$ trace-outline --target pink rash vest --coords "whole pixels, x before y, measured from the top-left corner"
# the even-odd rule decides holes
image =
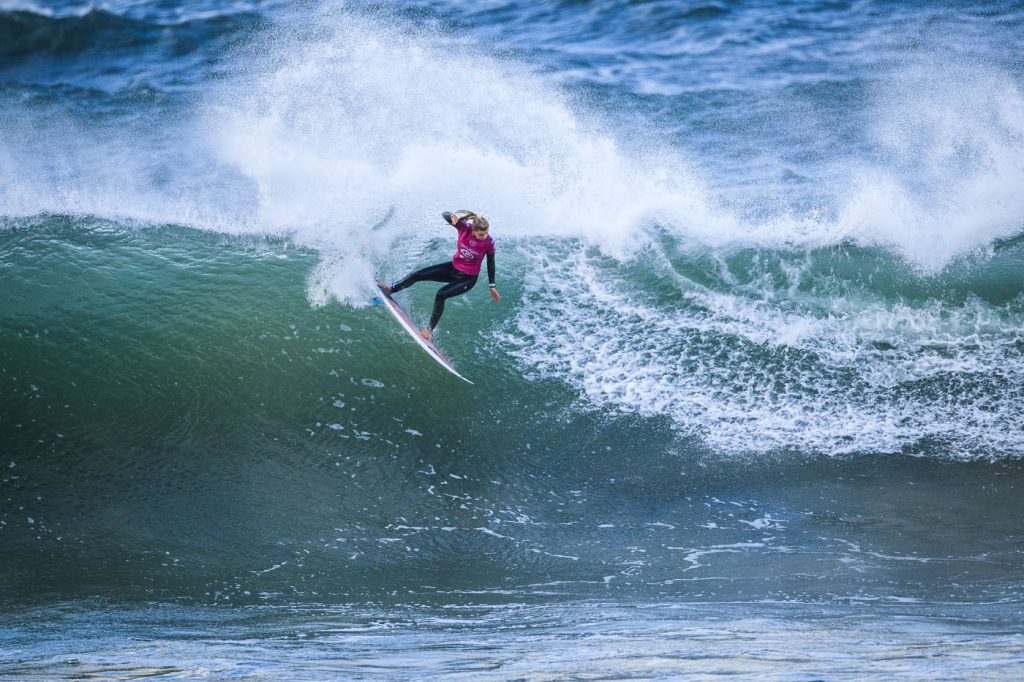
[[[482,240],[476,238],[472,232],[472,220],[460,219],[455,226],[458,231],[457,249],[453,259],[453,266],[459,271],[468,275],[479,275],[484,257],[489,254],[494,254],[495,250],[494,240],[489,234]]]

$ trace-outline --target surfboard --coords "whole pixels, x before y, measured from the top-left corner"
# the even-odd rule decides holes
[[[444,354],[430,341],[425,340],[420,334],[418,328],[406,312],[390,295],[380,288],[379,284],[374,284],[380,293],[383,304],[398,321],[405,330],[427,354],[452,374],[470,384],[474,383],[460,374]]]

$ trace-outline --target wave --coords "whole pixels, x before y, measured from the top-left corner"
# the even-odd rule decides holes
[[[1024,264],[1024,252],[1017,248],[998,261],[975,264],[975,284],[954,295],[962,271],[930,283],[899,262],[848,246],[804,256],[755,251],[726,258],[712,252],[706,260],[649,253],[650,273],[639,282],[606,263],[577,256],[561,259],[540,253],[527,273],[528,304],[518,310],[514,330],[501,336],[503,344],[525,363],[534,379],[559,375],[577,389],[591,408],[670,419],[681,432],[698,437],[723,453],[811,452],[830,455],[900,453],[969,459],[1023,456],[1024,372],[1024,283],[1008,274]]]
[[[712,600],[836,600],[834,566],[845,566],[853,597],[932,595],[948,607],[948,583],[910,577],[894,586],[891,572],[911,560],[958,575],[983,563],[1005,567],[954,594],[990,603],[1016,596],[1015,520],[998,514],[1019,492],[1021,437],[1024,299],[1000,299],[981,280],[957,296],[941,298],[907,284],[877,286],[869,275],[901,264],[890,253],[852,248],[817,251],[810,261],[774,252],[682,252],[667,234],[630,266],[550,236],[525,239],[504,253],[509,276],[502,307],[489,305],[482,291],[454,301],[438,334],[477,386],[461,383],[430,362],[382,310],[308,306],[303,281],[320,256],[285,239],[233,237],[176,226],[139,230],[114,222],[53,215],[8,222],[0,236],[5,297],[0,308],[0,432],[4,598],[66,595],[236,603],[375,599],[386,593],[541,596],[668,594]],[[808,558],[788,584],[762,587],[764,571],[796,556]],[[1011,244],[981,266],[1020,273],[1022,248]],[[430,292],[413,290],[407,300],[414,311],[429,311]],[[1002,459],[1000,466],[945,466],[950,459]],[[829,578],[820,592],[807,593],[808,569]],[[891,449],[923,456],[879,463]],[[470,558],[489,570],[452,572]],[[877,455],[828,461],[820,453]],[[998,519],[979,536],[974,518]],[[936,550],[935,531],[949,542]],[[891,533],[894,518],[906,532]]]
[[[84,56],[110,58],[112,54],[135,52],[152,48],[178,57],[199,49],[209,49],[208,44],[220,44],[237,39],[238,33],[250,30],[261,21],[260,15],[252,12],[214,13],[199,17],[190,17],[168,22],[145,18],[137,18],[90,6],[77,13],[54,14],[38,8],[9,10],[0,10],[0,65],[4,61],[16,66],[27,58],[48,56],[69,59]]]
[[[2,203],[8,216],[44,211],[112,215],[156,222],[183,222],[217,230],[289,233],[304,243],[323,248],[341,268],[368,262],[388,269],[385,253],[400,242],[423,248],[438,209],[471,205],[497,219],[497,235],[512,239],[535,236],[577,237],[625,261],[651,243],[649,230],[655,226],[716,248],[812,249],[847,242],[893,249],[924,270],[936,273],[958,256],[1019,233],[1024,209],[1016,189],[1024,175],[1019,148],[1024,96],[1014,80],[997,69],[965,66],[935,75],[911,68],[887,75],[858,115],[868,122],[862,142],[837,151],[824,178],[801,190],[817,197],[805,210],[761,211],[757,192],[738,203],[727,193],[728,179],[709,177],[702,159],[686,147],[667,144],[656,131],[626,132],[634,122],[594,108],[518,63],[487,54],[458,36],[411,29],[399,20],[338,10],[295,19],[234,52],[235,77],[198,97],[183,116],[114,126],[108,130],[58,114],[51,125],[29,107],[8,107],[6,125],[24,132],[2,143],[0,161],[8,160]],[[310,293],[313,300],[355,300],[365,293],[328,285]],[[106,162],[89,150],[112,147]]]
[[[514,239],[544,236],[581,240],[625,262],[650,245],[654,227],[726,252],[744,248],[807,250],[851,242],[893,250],[924,272],[937,273],[959,257],[1021,232],[1024,206],[1017,190],[1024,175],[1018,143],[1024,129],[1024,95],[1008,75],[986,67],[947,69],[938,78],[909,68],[887,74],[860,114],[868,121],[862,155],[839,150],[824,181],[809,191],[827,198],[804,211],[759,211],[759,196],[737,205],[711,185],[698,157],[651,134],[625,134],[620,123],[586,108],[571,94],[507,61],[487,58],[471,47],[348,15],[325,21],[314,42],[283,40],[272,44],[270,65],[257,63],[243,90],[216,104],[214,120],[219,156],[255,186],[260,201],[256,222],[269,229],[285,231],[333,253],[335,269],[348,271],[365,262],[391,267],[384,254],[397,242],[427,242],[420,234],[433,225],[439,197],[458,205],[472,205],[496,218],[497,236]],[[315,301],[357,299],[362,293],[328,285],[310,293]],[[945,114],[940,104],[953,98],[960,106]],[[911,161],[920,150],[928,152],[924,164]],[[371,236],[366,225],[379,226]]]
[[[55,17],[28,11],[0,11],[0,57],[9,59],[34,54],[77,54],[94,47],[99,43],[111,49],[134,47],[147,42],[147,34],[153,31],[154,27],[101,10],[92,10],[80,16],[64,17]]]
[[[812,191],[827,198],[821,209],[760,211],[759,199],[730,202],[729,178],[712,178],[698,154],[660,138],[658,130],[628,131],[635,119],[592,107],[520,62],[488,53],[462,36],[412,29],[400,21],[342,10],[299,17],[230,55],[242,75],[204,91],[186,115],[103,122],[15,106],[0,114],[13,134],[0,143],[0,204],[8,217],[44,213],[107,216],[122,223],[183,224],[226,235],[279,235],[318,256],[303,284],[312,308],[366,306],[373,276],[392,278],[449,254],[449,237],[436,215],[443,209],[470,207],[490,217],[499,245],[499,280],[524,289],[508,325],[475,330],[513,350],[511,358],[530,378],[569,385],[589,407],[664,419],[722,452],[797,450],[832,454],[906,452],[968,457],[1021,456],[1020,287],[1021,184],[1024,94],[1007,72],[969,63],[934,74],[909,65],[881,74],[859,110],[863,139],[835,157]]]
[[[681,242],[664,233],[627,265],[578,241],[541,236],[518,239],[501,251],[503,306],[488,306],[479,295],[458,300],[447,313],[440,337],[464,372],[486,385],[497,376],[515,376],[501,391],[508,402],[567,386],[575,396],[571,413],[626,415],[667,422],[677,434],[722,456],[772,453],[841,455],[898,453],[963,460],[1024,458],[1024,283],[1019,276],[1024,258],[1020,240],[1006,244],[993,256],[966,260],[939,276],[923,276],[892,253],[849,245],[802,253],[752,249],[731,254]],[[32,221],[9,221],[5,247],[12,285],[32,292],[51,279],[88,278],[89,269],[108,274],[111,282],[82,282],[75,302],[79,323],[48,322],[50,338],[103,338],[108,354],[81,364],[98,377],[117,372],[127,359],[133,381],[121,390],[146,405],[155,400],[167,406],[231,399],[235,377],[247,377],[273,392],[290,395],[298,384],[320,385],[344,378],[356,387],[323,398],[329,403],[371,400],[376,389],[407,385],[434,386],[430,363],[398,346],[380,355],[382,339],[395,330],[370,308],[335,305],[303,312],[303,277],[348,276],[354,289],[367,284],[318,253],[286,239],[271,243],[170,229],[135,231],[121,225],[97,226],[88,220],[42,216]],[[157,350],[169,342],[196,355],[180,366],[223,365],[200,382],[165,364]],[[306,422],[301,411],[279,406],[272,427],[287,432]],[[1,312],[9,329],[22,330],[37,313],[10,304]],[[415,317],[429,312],[432,290],[420,286],[404,296]],[[174,308],[169,297],[189,303],[189,319],[147,316],[144,310]],[[91,320],[93,308],[117,319],[113,338],[102,319],[92,332],[74,328]],[[438,407],[435,425],[460,422],[458,406]],[[44,373],[59,374],[65,358],[82,354],[74,341]],[[392,425],[372,417],[357,430],[366,433],[390,432]],[[119,287],[141,277],[151,285],[143,297]],[[532,423],[538,418],[515,409],[501,418]],[[259,301],[263,321],[254,332],[247,320]],[[228,360],[216,348],[245,347],[245,352]],[[259,280],[258,289],[240,296],[239,282]],[[226,424],[246,420],[249,409],[224,417]],[[35,397],[26,384],[23,399]]]
[[[854,179],[838,225],[862,242],[892,245],[927,270],[938,271],[956,256],[1019,233],[1024,227],[1024,198],[1015,190],[1024,180],[1024,89],[1010,75],[990,67],[931,59],[927,63],[903,67],[877,87],[872,120],[868,131],[873,157],[851,163]]]

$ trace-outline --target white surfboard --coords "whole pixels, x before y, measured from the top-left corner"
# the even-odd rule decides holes
[[[416,325],[396,301],[377,284],[377,287],[381,294],[384,305],[413,339],[436,361],[451,373],[468,383],[473,384],[473,382],[462,376],[440,350],[431,342],[424,339],[420,334]]]

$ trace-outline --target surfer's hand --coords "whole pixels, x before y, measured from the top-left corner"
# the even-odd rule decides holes
[[[448,217],[449,217],[449,221],[453,226],[457,224],[459,219],[459,216],[455,213],[450,213]]]
[[[496,303],[500,302],[500,296],[496,288],[494,287],[490,287],[489,290],[492,297]]]

